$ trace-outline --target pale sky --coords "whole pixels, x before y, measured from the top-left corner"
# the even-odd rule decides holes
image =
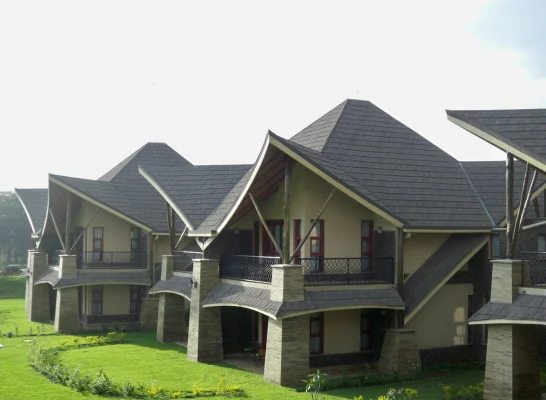
[[[368,99],[461,161],[501,159],[503,154],[447,121],[444,109],[546,108],[546,56],[543,47],[546,2],[529,0],[411,1],[148,1],[21,1],[0,1],[0,190],[11,190],[15,187],[46,187],[48,173],[95,179],[146,142],[165,142],[194,164],[253,163],[269,129],[287,139],[347,98]]]

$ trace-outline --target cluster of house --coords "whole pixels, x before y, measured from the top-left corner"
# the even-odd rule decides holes
[[[368,101],[346,100],[288,140],[269,131],[254,165],[193,165],[164,143],[147,143],[97,180],[49,175],[48,189],[15,189],[32,227],[35,249],[29,252],[26,305],[30,321],[54,320],[57,331],[70,332],[120,324],[156,330],[158,341],[188,342],[188,358],[198,361],[218,361],[228,354],[249,351],[264,356],[264,379],[283,385],[299,382],[311,367],[373,361],[385,372],[403,372],[429,361],[475,357],[483,351],[494,317],[468,319],[492,306],[492,259],[506,258],[506,225],[512,221],[510,210],[521,215],[522,224],[536,227],[522,232],[514,254],[524,261],[519,284],[528,294],[546,284],[546,274],[541,274],[542,252],[546,251],[545,201],[546,176],[540,171],[529,185],[530,167],[545,170],[531,160],[542,158],[540,134],[522,144],[509,135],[546,116],[516,114],[512,111],[447,113],[450,120],[517,158],[513,163],[514,187],[529,186],[528,195],[507,203],[505,195],[506,163],[494,161],[460,162]],[[536,153],[528,156],[524,146]]]

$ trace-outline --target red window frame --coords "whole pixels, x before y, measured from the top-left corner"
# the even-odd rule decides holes
[[[320,350],[313,352],[310,345],[310,354],[322,354],[324,351],[324,312],[315,313],[310,315],[310,342],[312,338],[319,338],[320,342]],[[319,322],[320,332],[314,334],[312,331],[313,322]]]
[[[363,347],[362,344],[362,339],[360,339],[360,350],[362,351],[369,350],[373,348],[373,336],[372,325],[373,321],[370,315],[368,314],[364,314],[364,312],[361,313],[360,326],[360,336],[362,336],[362,334],[367,334],[369,338],[368,345],[367,347]],[[367,319],[368,323],[368,328],[364,330],[362,322],[363,319]]]
[[[301,241],[301,221],[301,219],[294,220],[294,233],[293,246],[294,251],[295,251]],[[294,259],[296,263],[300,263],[301,255],[301,248],[295,255]]]
[[[320,260],[319,267],[318,271],[312,271],[315,272],[324,272],[325,243],[324,230],[325,232],[325,224],[324,220],[318,220],[317,224],[312,230],[316,230],[317,226],[320,225],[320,228],[318,232],[320,236],[310,236],[310,259],[316,258]],[[313,251],[313,244],[316,240],[320,243],[320,247],[319,251]],[[311,220],[311,224],[314,222]]]
[[[262,255],[265,256],[276,257],[280,257],[276,250],[267,233],[267,232],[264,226],[262,229]],[[281,241],[280,246],[282,249],[282,236],[284,232],[284,220],[267,220],[266,223],[272,234],[274,235],[276,226],[280,226],[281,237]]]

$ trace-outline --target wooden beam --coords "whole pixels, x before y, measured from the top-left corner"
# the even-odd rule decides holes
[[[529,179],[530,164],[527,162],[526,166],[523,184],[522,185],[519,204],[518,211],[514,225],[515,229],[512,230],[512,247],[514,247],[513,244],[518,234],[517,226],[519,225],[519,222],[522,217],[522,212],[527,192],[528,183]]]
[[[331,192],[322,207],[312,223],[311,226],[294,251],[289,260],[289,263],[291,263],[309,237],[312,231],[313,230],[329,202],[337,190],[336,188],[333,188]]]
[[[522,227],[522,230],[527,230],[542,226],[546,225],[546,220],[545,220],[525,226]]]
[[[66,210],[65,231],[65,244],[67,248],[70,246],[70,235],[71,227],[70,227],[72,207],[72,198],[71,193],[67,191],[66,194],[67,194],[66,203]]]
[[[265,230],[273,244],[280,257],[284,260],[284,257],[283,252],[279,246],[276,242],[274,237],[269,228],[261,212],[260,211],[258,206],[254,198],[250,192],[248,192],[248,194],[254,206],[260,220]]]
[[[72,250],[74,249],[76,245],[80,240],[92,221],[100,210],[99,206],[98,208],[97,206],[96,209],[94,213],[88,222],[74,242],[68,252],[68,254],[72,254]]]
[[[506,201],[506,215],[507,221],[506,228],[507,226],[506,237],[506,259],[512,259],[512,235],[514,227],[513,217],[514,213],[513,189],[514,177],[514,158],[511,153],[507,152],[506,167],[506,195],[505,193]]]
[[[289,254],[290,256],[290,160],[288,157],[286,160],[284,172],[284,223],[283,246],[283,264],[289,264],[291,260]]]
[[[180,236],[180,237],[175,246],[175,251],[178,248],[184,237],[187,232],[188,228],[187,226],[186,226],[183,231],[181,235]]]
[[[538,199],[539,198],[535,198],[534,200],[533,198],[533,202],[535,213],[536,218],[540,218],[540,205]]]
[[[58,225],[55,218],[51,208],[50,206],[49,211],[50,215],[52,219],[54,226],[56,232],[59,240],[64,252],[66,253],[66,247],[64,242],[63,241],[62,236],[58,227]]]
[[[517,222],[517,226],[515,226],[514,237],[512,244],[512,254],[515,254],[519,238],[519,233],[522,227],[524,218],[528,208],[535,184],[538,174],[538,169],[535,169],[531,181],[525,200],[523,207],[521,219]]]
[[[174,252],[176,248],[176,242],[175,244],[176,238],[176,214],[175,210],[171,206],[171,217],[172,231],[172,235],[170,235],[171,251],[171,252],[174,256]]]

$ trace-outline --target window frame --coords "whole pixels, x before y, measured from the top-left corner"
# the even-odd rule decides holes
[[[139,314],[140,312],[142,296],[142,290],[141,286],[137,285],[130,285],[130,306],[129,313],[132,314]],[[136,293],[136,297],[134,299],[133,296],[134,293]]]
[[[311,343],[309,348],[310,355],[318,355],[324,353],[324,312],[314,313],[310,314],[310,323],[309,338],[310,342],[312,338],[319,338],[320,342],[320,352],[312,352],[311,347]],[[313,321],[319,321],[320,331],[321,332],[313,334],[312,331],[312,325]]]
[[[312,272],[324,272],[325,245],[325,238],[324,234],[325,230],[325,220],[320,219],[317,221],[317,225],[320,224],[319,236],[309,236],[309,246],[310,250],[309,254],[311,265]],[[320,251],[316,252],[313,252],[313,241],[319,241],[320,245]],[[313,259],[319,260],[318,269],[315,270],[313,267]],[[313,229],[314,231],[316,228],[316,224]],[[314,220],[311,220],[311,224],[312,224]]]
[[[372,326],[373,320],[372,316],[368,313],[365,313],[365,309],[361,311],[360,320],[360,351],[366,351],[373,350],[373,331]],[[368,342],[368,347],[362,347],[362,336],[363,334],[367,334],[369,339]],[[368,328],[367,330],[363,329],[362,319],[367,319],[368,321]]]
[[[374,220],[361,220],[361,270],[364,271],[369,270],[373,270],[374,245]],[[364,229],[364,224],[369,224],[369,236],[364,236],[363,233]],[[363,242],[367,242],[368,244],[369,251],[364,251],[363,246]],[[365,258],[369,260],[367,268],[364,268],[364,262]]]
[[[537,252],[546,252],[546,234],[538,234],[537,237]],[[542,251],[539,247],[540,243],[540,239],[541,237],[544,241],[544,248]]]
[[[271,257],[282,257],[277,252],[267,233],[266,229],[262,225],[262,256]],[[284,220],[266,220],[267,226],[273,235],[275,234],[274,229],[275,226],[280,226],[281,230],[280,229],[281,235],[281,242],[279,246],[282,250],[283,245],[284,225]],[[272,247],[270,250],[268,247],[270,244]]]
[[[301,219],[296,219],[295,218],[293,228],[294,226],[293,239],[293,250],[295,251],[301,241]],[[298,264],[300,263],[301,257],[301,247],[298,252],[294,254],[294,262]]]
[[[93,244],[92,242],[93,261],[103,261],[104,247],[104,227],[93,227]],[[101,238],[97,237],[96,232],[100,232],[99,231],[101,232]],[[96,246],[97,240],[99,244],[100,242],[100,246]]]
[[[99,315],[103,314],[103,285],[94,285],[92,286],[91,295],[91,314],[95,315]],[[100,312],[95,312],[95,304],[98,304],[100,308]],[[100,300],[96,300],[95,295],[96,291],[100,296]]]
[[[490,236],[489,247],[489,257],[492,259],[497,259],[501,257],[501,251],[500,234],[496,233],[492,233]],[[495,255],[493,249],[495,240],[499,241],[498,242],[498,253],[499,254]]]

